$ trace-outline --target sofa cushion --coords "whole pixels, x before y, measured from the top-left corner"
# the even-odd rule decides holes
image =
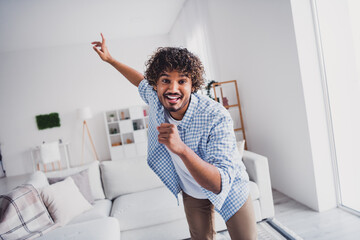
[[[88,173],[88,169],[86,169],[80,172],[69,176],[70,177],[73,179],[76,185],[79,189],[82,194],[89,203],[93,203],[94,201],[90,186]],[[56,177],[54,178],[48,178],[48,182],[51,184],[53,184],[57,182],[62,181],[66,178],[64,177]]]
[[[99,162],[95,161],[89,164],[71,168],[59,171],[47,172],[45,173],[48,178],[62,177],[66,177],[84,170],[88,168],[89,181],[92,194],[92,195],[95,200],[104,199],[105,197],[104,192],[102,186],[100,175]]]
[[[68,225],[61,227],[49,232],[41,237],[40,237],[35,240],[82,240],[120,240],[120,231],[118,222],[115,218],[107,217],[104,218]]]
[[[41,192],[41,196],[48,210],[55,222],[62,226],[68,223],[72,219],[78,215],[91,208],[91,204],[85,199],[72,179],[69,177],[62,181],[54,184],[43,188]]]
[[[104,191],[103,190],[101,178],[100,174],[99,163],[98,161],[94,161],[88,166],[89,172],[89,181],[94,200],[105,199]]]
[[[149,227],[137,229],[133,229],[128,231],[121,231],[121,240],[130,240],[128,239],[137,240],[163,240],[186,239],[190,239],[190,236],[188,224],[186,218],[170,222],[164,223],[160,225],[154,225]]]
[[[178,206],[177,201],[173,194],[165,187],[158,188],[146,191],[138,192],[131,194],[123,195],[115,199],[112,208],[111,215],[119,220],[121,231],[124,231],[132,229],[141,228],[185,218],[185,215],[182,203],[182,199],[179,194],[179,202],[180,206]]]
[[[78,216],[71,220],[68,224],[73,224],[83,222],[100,218],[108,217],[110,214],[112,203],[110,200],[106,199],[101,199],[103,200],[97,200],[92,204],[93,208],[90,209]]]
[[[148,166],[145,159],[139,160],[131,159],[133,160],[113,161],[104,161],[100,164],[101,172],[105,194],[107,198],[111,200],[121,195],[147,190],[164,186],[164,185],[161,181],[156,175]]]

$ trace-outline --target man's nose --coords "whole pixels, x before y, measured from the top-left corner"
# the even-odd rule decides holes
[[[178,83],[176,82],[171,82],[169,86],[169,90],[168,88],[169,91],[174,93],[177,92],[178,92]]]

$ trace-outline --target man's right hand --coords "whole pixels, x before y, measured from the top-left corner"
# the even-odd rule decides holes
[[[144,78],[144,76],[140,73],[134,69],[120,62],[113,58],[112,57],[109,53],[109,52],[105,43],[105,39],[102,33],[101,32],[102,42],[100,42],[96,41],[92,42],[93,46],[93,48],[98,54],[102,60],[109,63],[110,64],[117,70],[128,80],[134,85],[138,87],[140,83]]]
[[[95,41],[90,44],[93,44],[93,48],[98,54],[102,60],[109,63],[113,61],[113,59],[109,52],[105,43],[105,39],[102,33],[101,34],[102,42]]]

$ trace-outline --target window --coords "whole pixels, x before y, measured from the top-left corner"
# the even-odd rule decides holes
[[[333,142],[333,149],[336,156],[336,171],[340,205],[360,213],[360,134],[360,23],[360,2],[356,0],[333,1],[323,0],[313,0],[317,19],[317,27],[319,31],[319,35],[320,45],[327,89],[329,112]]]

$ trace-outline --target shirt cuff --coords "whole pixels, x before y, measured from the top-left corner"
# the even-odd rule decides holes
[[[222,207],[230,191],[231,187],[231,180],[228,174],[222,169],[218,168],[219,172],[221,176],[221,189],[220,193],[216,194],[210,191],[207,191],[209,200],[212,202],[216,209],[220,210]]]
[[[145,102],[146,103],[148,104],[147,93],[149,86],[149,84],[147,80],[145,79],[143,79],[140,83],[138,87],[138,91],[140,95],[140,96]]]

